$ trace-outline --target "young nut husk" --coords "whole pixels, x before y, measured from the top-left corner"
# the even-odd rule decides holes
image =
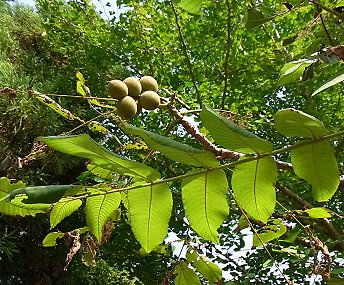
[[[128,88],[126,84],[120,80],[111,80],[108,84],[108,90],[110,97],[120,100],[128,95]]]
[[[142,93],[139,99],[139,101],[142,107],[147,110],[152,110],[156,109],[159,106],[160,102],[160,97],[156,92],[152,91],[144,91],[146,92]]]

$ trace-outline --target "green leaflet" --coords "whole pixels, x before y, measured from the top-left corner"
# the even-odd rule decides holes
[[[124,159],[108,150],[103,147],[90,138],[90,136],[86,134],[81,134],[83,135],[71,136],[42,137],[41,140],[50,147],[61,152],[72,155],[92,160],[92,162],[102,168],[112,171],[146,180],[153,181],[156,179],[160,178],[160,174],[155,170],[150,167],[140,163]]]
[[[45,237],[42,243],[43,246],[46,247],[52,247],[56,245],[57,239],[62,238],[64,237],[65,233],[61,232],[51,232]],[[89,231],[88,227],[82,227],[84,228],[79,228],[72,231],[73,232],[77,232],[80,234],[81,234],[85,233]]]
[[[339,76],[330,81],[323,85],[315,91],[313,93],[311,96],[314,96],[323,91],[343,81],[344,81],[344,74],[343,74]]]
[[[247,15],[246,26],[247,29],[253,29],[264,24],[265,23],[275,18],[273,17],[267,17],[258,9],[254,7],[250,7],[247,11]]]
[[[276,201],[276,196],[275,189],[273,185],[277,178],[277,167],[272,157],[265,158],[237,165],[234,169],[231,182],[237,203],[253,218],[266,223],[272,213],[273,213]]]
[[[253,245],[256,246],[260,246],[270,241],[278,238],[283,235],[286,231],[286,227],[282,222],[282,220],[278,219],[274,220],[273,221],[273,225],[268,225],[263,228],[263,232],[258,234],[258,236],[255,234],[253,237]]]
[[[187,264],[188,263],[183,262],[179,262],[176,266],[174,270],[174,272],[176,275],[175,279],[174,281],[175,285],[201,285],[201,283],[197,275],[194,270],[190,269]]]
[[[312,138],[322,136],[327,134],[328,132],[322,122],[316,118],[301,111],[291,108],[287,108],[289,109],[284,109],[277,112],[274,119],[275,121],[275,127],[278,132],[286,136],[308,137]]]
[[[306,68],[315,62],[316,62],[316,60],[302,59],[301,60],[290,62],[285,64],[280,73],[280,76],[277,85],[278,86],[286,85],[292,82],[300,79],[300,78],[303,74]]]
[[[330,218],[332,217],[331,212],[332,214],[332,211],[328,209],[320,207],[315,207],[317,208],[313,208],[304,210],[309,216],[309,217],[313,219],[322,218]]]
[[[19,195],[25,195],[28,197],[23,199],[22,198],[22,202],[28,204],[36,204],[40,203],[49,204],[54,203],[60,200],[66,193],[74,190],[75,189],[79,188],[79,186],[69,185],[50,185],[48,186],[39,186],[29,187],[17,189],[9,193],[6,198],[5,201],[9,202]]]
[[[151,252],[156,246],[162,243],[167,234],[168,224],[170,219],[172,208],[172,195],[167,184],[159,184],[157,185],[146,186],[138,189],[132,190],[127,192],[128,202],[128,209],[130,216],[130,223],[135,236],[144,249],[147,253]]]
[[[89,228],[91,233],[96,237],[99,244],[101,243],[103,234],[103,228],[105,224],[109,221],[116,212],[116,211],[119,206],[121,199],[120,193],[114,193],[104,194],[87,198],[86,203],[86,223]]]
[[[50,207],[50,205],[42,204],[26,204],[21,201],[26,197],[18,197],[9,202],[5,200],[0,201],[0,213],[13,216],[17,215],[21,216],[25,216],[29,215],[34,216],[38,213],[43,213],[47,211]],[[11,184],[9,180],[5,177],[0,178],[0,179],[0,199],[4,198],[10,194],[12,190],[13,191],[17,189],[23,189],[26,185],[21,181],[14,184]]]
[[[92,121],[86,122],[77,116],[73,114],[68,110],[63,108],[55,101],[49,97],[43,94],[37,94],[34,98],[38,100],[50,108],[63,117],[69,120],[76,120],[87,125],[90,130],[95,131],[102,132],[100,133],[107,134],[108,130],[99,123],[95,121]]]
[[[151,148],[159,151],[171,159],[183,163],[190,165],[208,167],[215,167],[219,165],[219,162],[212,153],[205,151],[198,150],[189,146],[170,139],[166,137],[141,129],[135,127],[128,124],[124,124],[124,129],[127,133],[141,136],[147,144]]]
[[[93,163],[89,163],[87,166],[88,171],[97,176],[104,179],[113,179],[115,176],[116,178],[116,173],[107,169],[102,168],[97,165]]]
[[[291,150],[291,161],[297,176],[305,180],[312,185],[312,194],[316,201],[321,202],[329,200],[337,190],[340,182],[338,165],[330,143],[326,141],[322,141]]]
[[[61,201],[54,205],[54,206],[50,214],[50,228],[53,228],[65,218],[70,215],[74,212],[82,205],[82,201],[80,200],[76,200],[62,199]]]
[[[186,256],[187,260],[191,265],[197,269],[197,271],[203,275],[205,279],[206,279],[210,282],[215,284],[222,279],[222,271],[217,265],[210,261],[205,259],[206,258],[202,256],[196,251],[194,249],[188,248],[188,250]]]
[[[179,4],[177,5],[181,8],[189,12],[189,13],[198,14],[199,14],[202,3],[202,0],[181,0]]]
[[[214,139],[218,143],[222,146],[231,150],[239,151],[245,153],[264,153],[273,151],[273,146],[271,142],[262,139],[251,133],[247,131],[242,129],[231,121],[221,116],[214,111],[208,106],[204,105],[200,115],[204,125],[208,130],[210,134]]]
[[[228,216],[229,208],[226,196],[228,192],[228,182],[225,173],[221,170],[212,171],[185,178],[181,181],[183,203],[187,219],[188,219],[192,228],[202,237],[207,240],[218,242],[219,239],[217,230],[226,219]]]
[[[63,232],[51,232],[45,237],[42,243],[43,246],[46,247],[52,247],[56,245],[57,239],[65,237]]]

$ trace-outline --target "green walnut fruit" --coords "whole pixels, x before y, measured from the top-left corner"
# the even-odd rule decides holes
[[[119,80],[113,80],[109,82],[108,86],[108,90],[110,97],[120,100],[128,95],[128,89],[127,85],[123,82]]]
[[[130,119],[135,116],[138,110],[137,109],[137,105],[135,101],[132,97],[128,96],[127,96],[122,99],[118,101],[117,106],[117,111],[118,115],[125,119]]]
[[[142,86],[142,90],[145,91],[153,91],[157,92],[158,90],[158,84],[156,80],[151,76],[143,76],[140,80],[140,82]]]
[[[159,106],[160,102],[160,97],[156,92],[152,91],[146,91],[140,96],[139,101],[142,107],[147,110],[153,110],[157,108]]]
[[[127,77],[123,82],[127,85],[128,89],[128,92],[129,96],[136,98],[138,98],[140,95],[142,91],[142,87],[139,79],[138,79],[134,77]]]

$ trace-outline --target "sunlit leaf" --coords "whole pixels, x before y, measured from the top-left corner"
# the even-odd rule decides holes
[[[317,208],[313,208],[304,210],[309,216],[309,217],[314,219],[321,218],[330,218],[332,217],[331,212],[332,214],[332,211],[328,209],[320,207],[315,207]]]
[[[222,270],[215,264],[201,255],[196,251],[194,249],[188,248],[188,250],[186,256],[187,260],[192,266],[196,268],[197,271],[203,275],[205,279],[212,283],[215,283],[222,279]]]
[[[42,243],[43,246],[46,247],[52,247],[56,245],[57,239],[62,238],[64,237],[64,233],[60,232],[51,232],[45,237]]]
[[[82,205],[82,201],[80,200],[74,200],[64,199],[62,200],[56,204],[54,206],[50,214],[50,227],[53,228],[59,223],[66,217],[70,215],[74,212]]]
[[[286,85],[292,82],[300,79],[304,72],[306,68],[316,61],[316,60],[305,59],[301,59],[301,60],[290,62],[284,65],[284,66],[280,72],[280,76],[277,85],[279,86]]]
[[[328,132],[322,122],[316,118],[301,111],[291,108],[281,110],[276,113],[274,118],[275,122],[275,127],[278,132],[286,136],[311,137],[311,138],[326,135]]]
[[[313,93],[311,96],[314,96],[323,91],[343,81],[344,81],[344,74],[343,74],[339,76],[330,81],[323,85],[315,91]]]
[[[219,162],[212,153],[196,149],[189,146],[170,139],[166,137],[141,129],[135,127],[128,124],[124,124],[124,129],[127,133],[140,136],[143,138],[147,145],[154,149],[159,151],[174,161],[178,161],[186,164],[198,166],[204,166],[215,167],[219,165]]]
[[[172,194],[167,184],[159,184],[157,185],[146,186],[138,189],[130,190],[127,195],[128,199],[128,209],[130,216],[130,223],[135,236],[147,253],[151,252],[156,246],[162,243],[167,234],[168,225],[172,209]]]
[[[232,150],[236,150],[245,153],[257,153],[272,152],[273,146],[271,142],[262,139],[251,133],[247,131],[242,129],[230,120],[221,116],[210,108],[209,106],[203,104],[203,108],[200,114],[203,123],[211,135],[217,143],[226,148]]]
[[[174,280],[175,285],[201,285],[201,283],[198,276],[197,275],[194,270],[190,269],[187,264],[188,263],[182,262],[178,262],[174,269],[174,273],[176,276]]]
[[[199,14],[202,3],[202,0],[181,0],[178,6],[187,11],[190,13],[197,14]]]
[[[84,85],[85,84],[85,80],[83,74],[79,71],[77,71],[76,74],[77,79]]]
[[[253,218],[266,223],[271,214],[273,213],[276,201],[276,195],[274,185],[273,185],[277,178],[277,167],[272,157],[265,158],[237,165],[234,169],[231,182],[237,203]]]
[[[228,182],[225,174],[222,170],[217,170],[196,175],[184,178],[181,183],[183,204],[187,218],[192,228],[203,238],[217,243],[219,239],[217,230],[226,219],[228,216],[229,208],[226,196],[228,192]]]
[[[312,193],[315,200],[319,202],[326,201],[331,198],[338,188],[340,180],[339,177],[339,171],[336,159],[332,148],[329,142],[323,141],[296,148],[291,151],[291,159],[294,170],[297,176],[305,180],[312,185]]]
[[[84,135],[72,136],[43,137],[40,139],[50,147],[58,151],[68,154],[92,160],[92,162],[102,168],[122,174],[140,178],[146,180],[152,181],[156,179],[160,178],[160,174],[155,170],[150,167],[143,164],[125,159],[106,149],[90,138],[88,134],[82,134]]]
[[[94,196],[87,198],[86,203],[86,223],[89,228],[91,232],[97,239],[99,244],[101,243],[103,232],[104,225],[110,220],[115,213],[121,201],[121,197],[120,193],[111,193]]]
[[[279,219],[273,221],[273,225],[268,225],[263,228],[263,232],[258,234],[258,236],[255,234],[253,237],[253,245],[256,246],[260,246],[268,242],[276,239],[283,235],[286,231],[286,226],[282,223],[283,222]]]

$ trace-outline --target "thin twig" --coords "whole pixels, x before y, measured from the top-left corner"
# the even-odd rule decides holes
[[[247,221],[249,225],[253,232],[256,236],[262,245],[264,249],[274,263],[277,269],[283,277],[285,280],[287,284],[293,284],[293,282],[288,279],[288,278],[283,272],[280,268],[277,262],[268,249],[265,244],[262,240],[256,229],[254,227],[248,216],[241,206],[239,205],[233,192],[229,187],[229,191],[236,203],[241,212]]]
[[[317,11],[318,9],[319,17],[320,17],[322,26],[327,37],[332,47],[335,46],[335,45],[330,34],[329,33],[329,32],[326,27],[322,13],[322,11],[319,5],[316,5]]]
[[[170,0],[171,7],[175,18],[175,21],[178,32],[179,38],[183,52],[185,57],[186,63],[189,73],[190,74],[192,83],[196,93],[198,105],[202,106],[202,98],[197,86],[195,74],[192,66],[190,57],[188,53],[188,49],[182,33],[178,18],[178,16],[172,0]]]
[[[315,0],[309,0],[309,2],[313,3],[313,4],[318,6],[322,8],[324,10],[332,14],[341,19],[344,19],[344,13],[341,13],[334,10],[320,3],[319,1]]]

